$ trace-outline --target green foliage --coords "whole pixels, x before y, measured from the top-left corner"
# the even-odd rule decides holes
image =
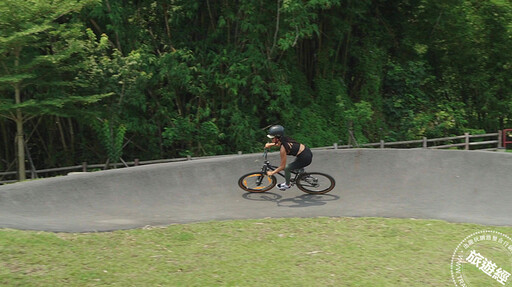
[[[199,0],[157,1],[45,1],[39,0],[21,1],[7,0],[0,4],[0,115],[13,119],[16,109],[23,110],[25,125],[41,134],[34,146],[42,147],[35,162],[60,162],[55,158],[60,146],[64,156],[79,162],[85,159],[96,161],[108,154],[112,160],[117,156],[114,138],[117,133],[98,133],[91,123],[99,119],[113,125],[113,131],[124,128],[124,157],[147,159],[166,157],[260,151],[265,139],[265,126],[278,123],[286,127],[290,135],[311,146],[325,146],[348,140],[350,128],[359,143],[386,140],[404,140],[455,135],[471,130],[494,132],[510,125],[512,120],[512,6],[508,1],[479,1],[439,0],[428,1],[326,0],[303,1],[293,0],[203,1]],[[39,115],[73,118],[59,132],[60,143],[53,142],[55,128],[48,121],[38,120]],[[21,89],[21,101],[17,103],[13,97],[16,86]],[[101,136],[103,145],[97,144],[96,134]],[[5,130],[13,130],[10,122]]]
[[[348,124],[349,129],[353,131],[355,136],[359,143],[365,143],[369,141],[364,134],[364,128],[368,125],[372,118],[373,114],[372,107],[370,103],[365,101],[363,101],[354,104],[352,107],[346,109],[344,113],[344,117]]]
[[[421,112],[413,116],[411,120],[410,128],[407,132],[407,137],[417,139],[422,137],[433,138],[437,138],[449,136],[454,136],[461,135],[468,130],[464,128],[467,122],[465,112],[464,105],[460,103],[445,103],[432,108],[427,112]]]
[[[166,127],[162,135],[164,139],[164,145],[171,147],[176,146],[182,146],[178,153],[181,156],[198,154],[205,155],[212,155],[223,152],[220,148],[219,142],[224,136],[219,129],[214,119],[202,121],[200,119],[188,117],[189,118],[176,117],[178,118],[173,119],[171,127]]]
[[[393,63],[388,63],[384,91],[384,112],[390,126],[394,138],[416,139],[426,135],[424,131],[435,115],[432,111],[432,102],[427,93],[428,92],[429,84],[433,81],[424,62],[409,62],[404,65]],[[421,131],[411,131],[411,129],[416,129],[419,127]]]
[[[112,93],[106,93],[108,94],[92,95],[86,97],[78,96],[72,96],[51,98],[38,100],[34,99],[27,100],[19,104],[16,104],[11,101],[7,100],[0,101],[0,112],[8,113],[18,109],[22,110],[31,115],[55,115],[65,117],[71,117],[81,115],[88,115],[87,111],[78,109],[83,108],[98,102],[112,95]]]
[[[124,137],[127,130],[124,125],[116,125],[110,121],[106,120],[102,122],[97,122],[93,125],[96,131],[101,142],[107,152],[108,159],[110,163],[117,163],[122,156],[123,150]]]

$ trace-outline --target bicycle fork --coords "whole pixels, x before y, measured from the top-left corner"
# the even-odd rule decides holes
[[[267,165],[263,166],[262,171],[262,175],[258,177],[257,181],[256,182],[256,183],[258,186],[261,185],[262,182],[265,176],[268,169]]]

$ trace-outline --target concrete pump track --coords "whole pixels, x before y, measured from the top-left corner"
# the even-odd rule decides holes
[[[512,200],[512,154],[495,152],[416,149],[412,150],[370,149],[349,150],[314,150],[313,164],[306,170],[330,173],[336,180],[337,184],[333,191],[324,195],[310,195],[303,193],[295,187],[289,190],[281,191],[275,188],[266,193],[252,194],[244,192],[237,185],[238,178],[243,174],[260,170],[263,160],[262,154],[237,155],[134,167],[36,180],[0,186],[0,228],[62,232],[93,232],[215,220],[302,217],[379,217],[433,219],[489,225],[512,226],[510,207]],[[278,153],[271,153],[268,158],[274,163],[279,163]]]

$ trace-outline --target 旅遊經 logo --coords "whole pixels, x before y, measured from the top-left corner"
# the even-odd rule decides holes
[[[496,231],[489,231],[487,230],[474,233],[468,236],[458,245],[453,254],[451,262],[451,272],[453,281],[456,287],[494,286],[512,286],[512,280],[511,276],[512,268],[512,239],[506,235]]]

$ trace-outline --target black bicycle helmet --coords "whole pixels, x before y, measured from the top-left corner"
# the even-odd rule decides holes
[[[275,137],[279,138],[283,136],[284,136],[284,127],[280,125],[275,125],[271,127],[270,127],[268,131],[268,135],[266,135],[270,138],[274,138]]]

